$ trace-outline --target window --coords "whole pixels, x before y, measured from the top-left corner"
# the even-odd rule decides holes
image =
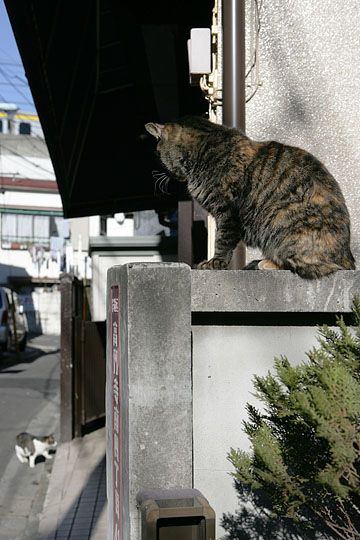
[[[27,122],[20,122],[19,127],[19,134],[26,135],[31,135],[31,124]]]
[[[100,216],[100,235],[102,236],[106,236],[107,232],[107,217],[109,216]]]
[[[50,216],[42,215],[21,214],[1,213],[1,245],[2,249],[28,249],[29,246],[35,244],[45,247],[49,247],[50,243]]]

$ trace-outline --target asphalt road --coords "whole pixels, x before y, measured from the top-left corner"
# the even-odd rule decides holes
[[[0,519],[0,538],[10,540],[29,538],[29,519],[32,519],[37,505],[40,509],[44,488],[44,482],[51,468],[51,463],[38,460],[34,469],[30,469],[27,464],[21,464],[15,456],[14,443],[16,435],[22,431],[29,431],[36,435],[46,435],[52,432],[59,438],[59,336],[40,336],[29,341],[25,352],[18,355],[14,353],[0,355]]]

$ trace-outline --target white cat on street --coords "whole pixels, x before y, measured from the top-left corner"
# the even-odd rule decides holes
[[[15,450],[17,456],[20,462],[25,463],[28,461],[31,468],[35,467],[35,461],[37,457],[41,455],[48,459],[52,459],[52,455],[48,451],[56,447],[57,443],[53,435],[41,436],[36,436],[26,432],[24,432],[17,435],[16,439]]]

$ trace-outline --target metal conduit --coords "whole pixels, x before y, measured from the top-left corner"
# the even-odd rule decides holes
[[[223,18],[223,122],[225,126],[238,128],[245,132],[245,0],[223,0],[222,12]],[[237,269],[242,268],[245,264],[246,259],[245,252],[245,247],[243,243],[239,243],[234,252],[231,264],[231,267]]]

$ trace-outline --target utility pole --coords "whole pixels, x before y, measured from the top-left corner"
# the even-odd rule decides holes
[[[222,10],[223,20],[223,124],[229,127],[235,127],[245,132],[245,0],[223,0]],[[231,268],[236,269],[243,268],[246,260],[244,243],[240,242],[234,251],[233,257],[231,263]]]

